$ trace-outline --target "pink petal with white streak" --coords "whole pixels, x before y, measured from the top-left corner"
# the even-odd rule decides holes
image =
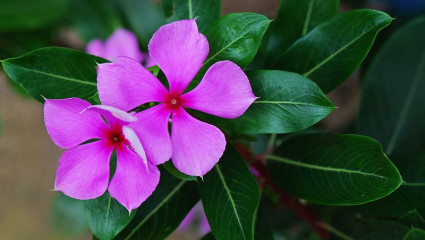
[[[170,92],[173,94],[181,94],[200,69],[209,52],[208,42],[205,36],[198,32],[198,28],[194,19],[190,20],[184,20],[178,21],[162,26],[153,36],[148,47],[150,55],[167,77],[170,87]]]
[[[168,95],[168,91],[156,77],[139,63],[132,59],[124,57],[119,57],[116,62],[112,63],[99,64],[97,82],[99,95],[102,105],[112,106],[121,109],[125,111],[129,111],[145,103],[152,102],[161,102]]]
[[[210,67],[197,87],[191,91],[181,96],[183,102],[185,107],[191,108],[224,118],[234,118],[238,117],[244,113],[250,105],[254,102],[256,98],[253,93],[251,86],[247,77],[240,67],[230,61],[220,61]]]
[[[66,195],[70,197],[82,200],[95,198],[101,196],[106,190],[108,186],[109,176],[109,163],[113,148],[109,146],[104,140],[99,141],[77,146],[67,150],[63,153],[59,161],[58,168],[56,173],[55,190],[61,191]]]
[[[188,175],[197,176],[203,176],[218,162],[224,152],[226,143],[224,135],[219,129],[214,126],[198,120],[189,115],[183,108],[181,108],[174,112],[173,111],[172,122],[172,160],[176,168],[180,171]]]
[[[101,130],[107,126],[104,121],[98,113],[90,112],[86,114],[79,114],[85,109],[91,106],[90,102],[77,98],[70,98],[68,99],[45,99],[44,110],[44,118],[47,131],[55,143],[62,148],[70,148],[82,143],[90,139],[97,138],[101,138],[103,135]]]
[[[164,104],[161,104],[156,106],[140,112],[135,115],[138,119],[138,121],[128,125],[136,132],[146,152],[148,161],[156,165],[161,164],[170,159],[172,150],[171,143],[171,139],[169,134],[168,127],[170,112]]]
[[[108,190],[112,197],[113,197],[122,205],[127,208],[129,212],[138,207],[152,194],[159,182],[160,176],[160,172],[156,166],[148,162],[148,167],[145,166],[141,158],[125,146],[117,149],[117,165],[115,173],[110,183]]]

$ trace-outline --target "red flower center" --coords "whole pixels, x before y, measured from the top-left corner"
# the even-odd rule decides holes
[[[106,133],[109,143],[116,146],[126,142],[126,140],[121,130],[122,129],[112,129],[112,130]]]
[[[167,107],[173,110],[176,109],[182,105],[182,102],[179,95],[174,94],[170,94],[165,100],[165,105],[166,103]]]

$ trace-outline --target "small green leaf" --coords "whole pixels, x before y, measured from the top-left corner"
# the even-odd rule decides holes
[[[415,209],[416,210],[412,210],[406,213],[399,218],[399,221],[410,227],[416,227],[420,228],[425,229],[425,221],[421,214]]]
[[[308,128],[330,114],[335,108],[331,101],[327,98],[315,83],[299,74],[274,70],[247,71],[247,74],[255,96],[259,97],[248,109],[243,115],[235,119],[224,119],[201,113],[195,112],[197,116],[220,127],[220,128],[234,132],[251,133],[287,133],[299,131]]]
[[[191,181],[190,182],[180,180],[174,177],[165,170],[161,169],[161,179],[159,184],[154,193],[139,207],[136,215],[128,226],[118,235],[116,239],[123,239],[128,240],[132,239],[137,240],[141,239],[158,240],[163,240],[176,229],[187,214],[199,200],[199,196],[196,189],[196,183]]]
[[[98,238],[104,240],[113,239],[118,233],[124,229],[134,216],[136,211],[134,209],[130,215],[128,210],[120,204],[107,193],[98,198],[84,201],[84,207],[86,214],[87,220],[90,228],[93,234]]]
[[[404,240],[424,240],[425,238],[425,230],[424,230],[417,228],[412,228],[406,235],[403,239]]]
[[[61,18],[63,18],[69,5],[69,0],[17,0],[9,1],[2,0],[0,3],[0,32],[23,30],[35,30],[54,23]]]
[[[204,32],[220,15],[221,5],[221,0],[175,0],[171,1],[168,1],[165,6],[163,0],[163,6],[167,9],[167,13],[171,12],[169,22],[173,22],[179,20],[188,19],[192,19],[196,18],[196,21],[200,32]]]
[[[255,217],[260,198],[260,193],[259,188],[247,165],[232,146],[228,145],[225,152],[220,161],[209,173],[204,176],[204,182],[198,185],[204,209],[214,237],[218,239],[228,239],[237,240],[242,239],[253,240],[254,234]]]
[[[385,13],[374,10],[354,10],[340,14],[318,26],[296,42],[281,55],[271,67],[299,73],[315,81],[321,88],[326,93],[334,89],[349,77],[365,58],[371,47],[378,32],[385,27],[389,25],[392,20],[390,16]]]
[[[271,24],[269,29],[267,49],[266,48],[267,56],[266,61],[272,63],[276,60],[276,56],[278,56],[290,47],[295,41],[304,36],[320,24],[333,17],[337,14],[339,2],[338,0],[281,0],[278,14],[275,20]]]
[[[187,174],[182,173],[173,165],[172,161],[168,161],[161,165],[165,168],[165,169],[175,177],[181,180],[190,181],[197,181],[197,177],[195,176],[185,175]]]
[[[283,144],[276,152],[277,156],[268,156],[267,166],[272,179],[277,185],[290,193],[314,203],[329,205],[337,205],[341,206],[362,204],[382,198],[394,191],[401,185],[402,179],[397,169],[385,155],[379,143],[372,138],[356,135],[341,135],[309,134],[294,137]]]
[[[6,73],[12,80],[20,85],[27,91],[29,95],[43,103],[43,97],[50,99],[57,99],[73,97],[81,98],[86,100],[93,96],[97,91],[97,83],[96,85],[97,72],[96,68],[98,63],[104,63],[106,60],[74,50],[64,48],[53,47],[39,49],[20,57],[7,59],[2,62],[3,68]]]
[[[425,124],[422,123],[425,118],[425,95],[423,90],[425,89],[425,51],[424,47],[425,37],[425,17],[421,17],[407,24],[392,36],[380,50],[373,61],[365,78],[360,110],[359,119],[358,132],[375,138],[380,141],[387,155],[403,153],[413,153],[417,151],[425,149]]]

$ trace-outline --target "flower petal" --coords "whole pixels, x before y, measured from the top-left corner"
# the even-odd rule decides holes
[[[122,56],[131,58],[139,62],[141,62],[144,58],[144,54],[140,50],[138,41],[136,35],[131,32],[124,29],[120,28],[115,30],[111,36],[106,40],[105,45],[105,58],[111,61],[115,61],[118,57]]]
[[[209,52],[208,42],[203,34],[199,33],[198,28],[194,19],[190,20],[184,20],[178,21],[162,26],[153,36],[148,47],[150,55],[156,62],[159,67],[167,77],[170,87],[170,92],[174,94],[181,94],[200,69]]]
[[[98,75],[97,79],[98,83],[98,90],[100,99],[103,105],[112,106],[127,111],[129,111],[147,102],[161,102],[168,95],[168,91],[159,81],[155,76],[136,61],[132,59],[124,57],[119,57],[116,62],[112,63],[98,64]]]
[[[225,118],[236,118],[243,114],[256,98],[253,93],[248,78],[239,66],[230,61],[220,61],[210,67],[197,87],[191,91],[181,96],[182,101],[184,106]]]
[[[125,146],[117,149],[117,165],[115,173],[110,183],[108,191],[118,202],[128,209],[129,212],[138,207],[152,194],[158,184],[160,177],[160,173],[158,169],[155,165],[148,163],[148,167],[145,166],[141,158]]]
[[[92,112],[85,114],[79,114],[85,109],[92,105],[88,102],[78,98],[70,98],[68,99],[45,99],[44,110],[44,118],[47,131],[56,145],[62,148],[70,148],[90,139],[97,138],[101,138],[103,135],[101,129],[107,126],[99,114]]]
[[[104,58],[106,58],[105,53],[105,47],[103,43],[100,39],[96,39],[89,42],[86,47],[86,52],[92,55]]]
[[[165,104],[161,104],[156,106],[140,112],[135,115],[138,119],[138,121],[128,125],[136,132],[146,152],[147,158],[150,162],[156,165],[161,164],[167,161],[171,158],[172,147],[171,146],[171,140],[168,129],[168,124],[171,110],[167,110]]]
[[[92,105],[94,106],[90,106],[81,112],[84,113],[86,110],[95,112],[102,115],[105,118],[109,125],[114,125],[118,122],[120,125],[124,125],[127,123],[133,122],[137,121],[137,118],[131,114],[119,109],[113,107],[102,105]]]
[[[137,135],[134,131],[134,130],[127,126],[123,126],[122,131],[125,137],[129,142],[131,146],[137,154],[141,157],[143,161],[147,168],[147,159],[145,151]]]
[[[219,129],[212,125],[199,121],[191,116],[182,108],[181,108],[173,112],[172,121],[172,160],[176,168],[183,173],[194,176],[202,176],[208,172],[218,162],[224,151],[226,143],[224,135]]]
[[[113,151],[113,147],[108,147],[106,141],[101,140],[98,141],[74,147],[65,151],[60,158],[56,175],[55,186],[55,190],[61,191],[66,195],[80,200],[91,199],[101,196],[106,190],[108,186],[109,176],[109,163],[111,155]]]

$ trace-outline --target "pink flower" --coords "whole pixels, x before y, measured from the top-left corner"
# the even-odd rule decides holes
[[[88,43],[86,48],[86,52],[92,55],[104,58],[111,61],[115,61],[118,56],[124,56],[129,57],[139,62],[143,62],[146,58],[146,54],[142,53],[139,48],[139,44],[136,36],[131,32],[124,29],[120,28],[115,30],[113,34],[103,43],[100,39],[96,39]]]
[[[211,231],[210,226],[204,211],[203,206],[201,202],[198,202],[189,212],[183,220],[179,226],[177,230],[181,232],[187,231],[194,223],[198,223],[196,229],[198,233],[202,236],[206,234]]]
[[[118,57],[116,62],[98,65],[98,83],[99,97],[103,103],[112,106],[128,111],[142,104],[150,102],[160,102],[160,104],[134,115],[140,120],[135,125],[134,129],[146,150],[148,159],[155,164],[160,164],[171,158],[177,169],[186,174],[196,176],[202,176],[210,170],[219,160],[223,153],[226,143],[224,135],[217,127],[198,120],[194,118],[186,112],[185,108],[191,108],[225,118],[235,118],[243,114],[256,98],[253,94],[248,78],[237,65],[229,61],[220,61],[211,66],[198,86],[187,94],[184,91],[201,67],[209,52],[208,40],[198,30],[195,20],[183,20],[162,26],[154,35],[149,44],[149,53],[167,77],[169,85],[169,90],[153,75],[140,64],[130,58]],[[168,126],[170,114],[172,118],[171,138],[169,133]]]
[[[61,191],[68,196],[81,200],[97,198],[107,190],[116,200],[130,211],[136,208],[150,196],[155,189],[159,181],[160,175],[158,168],[147,160],[144,149],[131,124],[137,121],[136,117],[128,113],[113,107],[98,105],[93,106],[86,101],[78,98],[68,98],[70,99],[45,100],[44,113],[46,129],[56,145],[66,150],[60,158],[56,175],[55,190]],[[110,171],[109,167],[110,159],[115,148],[117,159],[116,170],[109,184]],[[96,140],[88,142],[88,140]]]

